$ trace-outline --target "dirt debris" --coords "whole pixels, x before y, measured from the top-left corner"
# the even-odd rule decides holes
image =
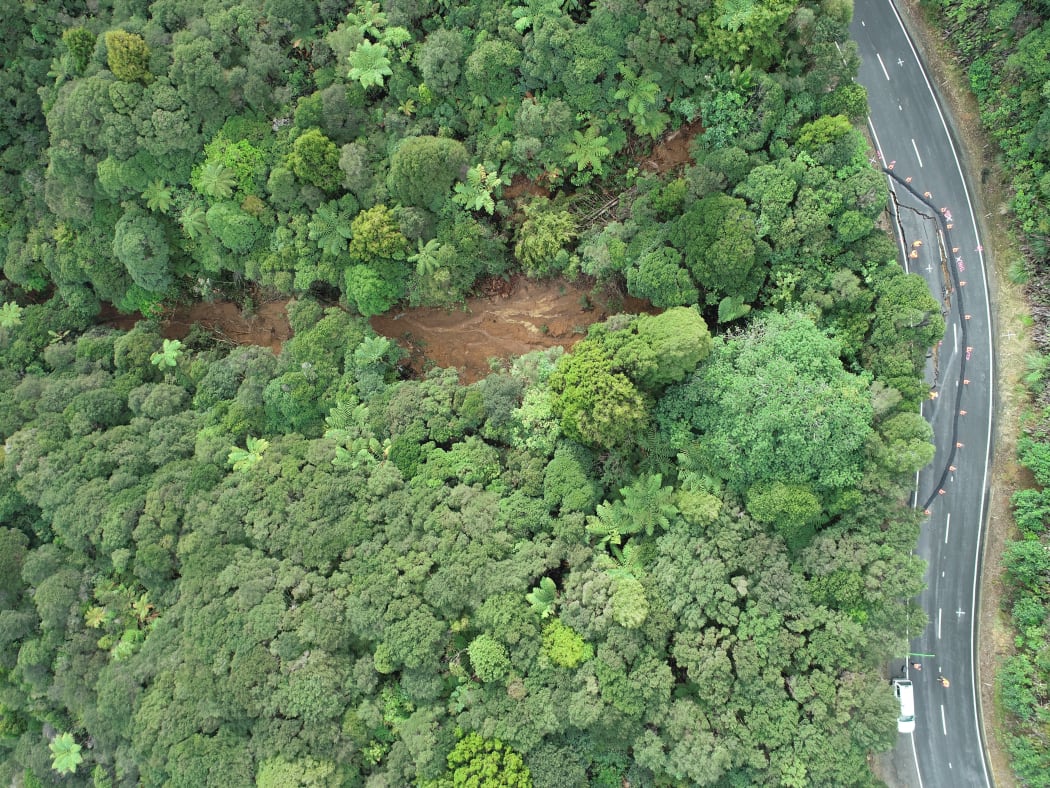
[[[234,345],[254,345],[271,348],[275,355],[279,354],[282,346],[292,335],[285,309],[288,300],[276,300],[263,303],[246,315],[238,304],[226,301],[209,303],[204,302],[178,308],[161,323],[161,335],[166,338],[181,338],[186,336],[196,322],[219,340]]]
[[[265,301],[247,314],[238,303],[227,301],[203,302],[175,307],[162,315],[159,323],[161,336],[168,339],[184,339],[196,323],[220,341],[232,345],[255,345],[271,348],[275,354],[279,353],[284,342],[292,336],[285,309],[288,299]],[[100,322],[111,327],[126,331],[132,329],[143,318],[141,314],[121,314],[107,305],[100,316]]]
[[[533,280],[517,275],[508,280],[497,278],[482,281],[477,289],[482,295],[469,298],[458,309],[424,308],[396,310],[372,318],[370,322],[376,332],[399,342],[409,353],[408,365],[418,374],[433,366],[458,368],[462,382],[468,384],[484,378],[492,371],[491,359],[506,360],[534,350],[558,345],[569,349],[586,334],[587,326],[618,313],[655,313],[660,311],[643,300],[607,291],[594,292],[593,281]]]

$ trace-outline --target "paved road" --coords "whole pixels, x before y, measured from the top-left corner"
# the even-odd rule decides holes
[[[979,722],[975,645],[982,528],[986,515],[993,403],[993,360],[992,329],[983,254],[970,191],[951,137],[950,118],[942,108],[897,12],[890,0],[856,0],[851,32],[862,60],[858,79],[869,91],[870,127],[889,175],[900,236],[901,258],[910,270],[926,277],[932,292],[942,303],[948,326],[943,342],[931,359],[926,373],[937,397],[925,403],[922,411],[935,427],[936,459],[917,479],[916,505],[929,511],[917,550],[928,563],[927,588],[916,601],[929,616],[929,625],[910,642],[912,656],[906,671],[916,686],[916,733],[900,737],[894,760],[900,782],[924,788],[991,785]],[[903,656],[892,665],[894,673],[906,664]],[[940,675],[950,680],[947,688],[938,681]],[[921,662],[921,671],[909,667],[911,662]]]

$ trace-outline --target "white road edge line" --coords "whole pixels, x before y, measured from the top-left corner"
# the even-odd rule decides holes
[[[891,79],[882,60],[880,55],[876,52],[876,56],[881,67],[888,82]]]
[[[974,235],[979,239],[980,235],[965,176],[952,138],[935,92],[900,14],[892,0],[887,0],[907,41],[932,98],[962,180],[963,193],[969,208]],[[970,626],[970,655],[973,710],[981,743],[981,763],[985,786],[991,786],[986,758],[984,737],[978,705],[978,681],[979,665],[974,658],[975,644],[975,627],[979,615],[972,615]],[[989,463],[985,456],[980,505],[978,512],[978,536],[975,552],[973,579],[971,596],[973,609],[977,610],[977,598],[981,550],[983,543],[985,500],[987,491]],[[987,279],[985,275],[983,251],[977,251],[983,284],[989,347],[994,347],[992,341],[990,304]],[[987,452],[991,453],[992,409],[989,406],[987,428]],[[995,381],[994,352],[989,362],[989,379]]]
[[[922,168],[924,166],[915,141],[912,137],[911,142],[914,150],[919,163],[919,167]]]
[[[921,775],[918,770],[918,760],[915,742],[915,737],[914,733],[910,736],[912,743],[913,756],[916,764],[916,776],[918,780],[919,786],[918,788],[923,788],[923,784],[921,779]]]

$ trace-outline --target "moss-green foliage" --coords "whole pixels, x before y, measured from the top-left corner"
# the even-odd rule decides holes
[[[357,215],[350,226],[350,240],[348,250],[349,258],[359,262],[366,263],[379,259],[403,261],[407,258],[410,247],[407,240],[403,235],[394,214],[385,205],[377,205]]]
[[[200,16],[196,10],[156,11],[157,34],[146,10],[105,33],[105,53],[117,83],[100,72],[90,27],[73,24],[64,30],[59,79],[48,75],[49,53],[25,53],[20,63],[36,63],[24,86],[14,71],[18,109],[3,120],[11,139],[25,139],[27,155],[11,153],[10,162],[46,161],[45,187],[27,204],[5,197],[3,226],[16,228],[3,265],[9,279],[41,288],[53,282],[67,301],[89,311],[94,307],[82,281],[123,310],[149,306],[150,295],[171,292],[158,277],[130,276],[111,263],[114,225],[131,202],[174,218],[180,226],[166,235],[179,286],[226,271],[294,295],[321,284],[379,310],[404,293],[411,304],[451,304],[461,299],[481,273],[501,273],[514,253],[528,273],[541,276],[594,268],[593,254],[577,260],[572,246],[614,215],[600,210],[596,221],[570,206],[519,214],[493,194],[450,203],[451,189],[481,171],[506,182],[518,173],[555,192],[566,180],[583,187],[595,179],[594,194],[618,191],[643,148],[629,145],[628,130],[648,140],[695,118],[701,106],[711,135],[705,172],[736,184],[718,160],[720,141],[745,155],[777,142],[774,161],[794,154],[793,145],[834,162],[856,154],[856,144],[839,144],[817,131],[818,110],[856,115],[863,98],[849,78],[856,60],[827,53],[841,37],[837,11],[815,6],[805,36],[787,37],[783,52],[765,51],[741,71],[713,71],[700,52],[749,61],[730,39],[755,25],[756,16],[706,28],[653,27],[661,9],[532,10],[507,7],[508,21],[463,3],[441,8],[440,14],[356,7],[313,47],[296,35],[324,15],[312,4],[275,3],[259,11],[254,29],[232,11]],[[374,267],[349,276],[335,243],[320,243],[328,260],[300,247],[320,204],[341,201],[348,189],[357,201],[344,218],[378,203],[426,212],[425,224],[402,221],[412,242],[440,236],[446,260],[433,270],[391,286],[381,298],[362,297],[390,278]],[[695,275],[668,252],[671,233],[632,213],[633,191],[617,205],[629,239],[640,226],[660,236],[657,244],[640,243],[628,258],[600,269],[603,277],[626,271],[630,291],[667,306],[720,297],[710,272]],[[777,245],[773,230],[784,229],[780,259],[839,261],[838,249],[820,253],[819,219],[809,202],[797,208],[809,226],[759,227],[755,250]],[[39,219],[52,216],[94,232],[61,267],[47,262],[34,236]],[[693,176],[672,178],[651,200],[657,222],[671,224],[704,190]],[[837,228],[844,244],[870,244],[873,228],[863,217]],[[751,33],[758,41],[787,25],[779,4]],[[202,218],[210,205],[229,201],[261,224],[258,228],[224,207],[211,228]],[[48,41],[39,23],[27,23],[23,41]],[[798,281],[824,288],[820,277],[777,279],[780,290]],[[466,215],[475,221],[473,231],[449,244]],[[817,200],[833,217],[841,214],[823,194]],[[39,87],[47,117],[34,117]],[[203,206],[185,192],[188,183],[207,201]],[[749,279],[741,304],[754,303]],[[780,66],[802,79],[775,77]]]
[[[586,444],[607,448],[625,444],[634,438],[644,426],[647,419],[647,404],[644,397],[625,374],[619,371],[600,344],[583,342],[576,347],[573,353],[564,357],[551,379],[551,390],[557,395],[553,409],[561,420],[562,427],[567,436]]]
[[[486,426],[537,422],[517,405],[555,380],[537,359],[468,389],[451,373],[434,373],[420,381],[362,383],[362,374],[389,355],[390,342],[367,338],[364,321],[305,300],[288,309],[295,334],[276,359],[267,349],[241,348],[227,355],[186,346],[168,376],[150,362],[163,343],[148,323],[118,337],[96,332],[49,348],[53,372],[28,371],[0,397],[0,421],[8,435],[0,495],[9,529],[0,532],[1,657],[10,668],[8,693],[53,689],[52,708],[85,720],[80,735],[121,751],[150,782],[210,781],[217,761],[238,780],[383,775],[420,784],[529,784],[523,757],[542,765],[552,751],[572,750],[572,772],[600,782],[625,773],[631,751],[638,776],[701,783],[729,770],[729,753],[765,748],[829,785],[861,780],[868,748],[890,745],[897,712],[868,660],[873,643],[904,637],[901,597],[920,587],[921,567],[905,560],[886,567],[886,551],[908,552],[916,534],[906,509],[886,499],[871,528],[869,509],[791,551],[685,452],[659,472],[616,471],[633,455],[588,451],[563,438],[553,451]],[[613,319],[566,356],[645,358],[644,347],[658,347],[668,375],[625,362],[653,392],[714,362],[698,313],[688,309],[655,317]],[[4,768],[22,770],[50,754],[24,721],[8,720],[19,743]],[[219,739],[191,711],[220,697],[229,726]],[[747,504],[779,530],[780,510],[756,489]],[[787,690],[809,681],[826,712],[807,718],[809,701]],[[316,741],[337,742],[355,754],[333,767]],[[813,730],[803,741],[834,739],[836,747],[797,750],[800,719]],[[60,648],[74,638],[93,659],[69,666]],[[677,744],[686,729],[707,741],[698,754]],[[766,779],[768,766],[735,766],[752,783]],[[1011,704],[1027,703],[1023,676],[1010,689]],[[58,695],[68,678],[96,692]],[[739,722],[760,714],[779,723],[754,729]],[[498,739],[457,735],[489,724]],[[210,667],[222,656],[232,671],[217,679]],[[681,336],[680,347],[668,347],[661,326]],[[40,307],[26,307],[21,331]],[[605,480],[627,476],[614,493]],[[615,737],[600,721],[618,719]]]
[[[251,249],[263,229],[257,220],[233,202],[218,202],[207,211],[206,220],[208,227],[225,248],[233,252],[243,253]]]
[[[545,470],[543,484],[544,500],[552,510],[591,512],[599,499],[600,489],[592,478],[594,459],[590,452],[575,443],[566,443],[559,446]]]
[[[168,263],[170,250],[164,227],[159,221],[138,211],[128,211],[117,223],[114,230],[112,255],[124,265],[134,282],[146,290],[156,293],[163,293],[172,281]]]
[[[1046,712],[1050,699],[1046,690],[1048,674],[1047,666],[1039,655],[1046,652],[1048,638],[1047,611],[1050,606],[1050,564],[1047,544],[1050,540],[1047,527],[1048,503],[1044,488],[1050,477],[1050,449],[1042,439],[1037,422],[1029,425],[1019,444],[1020,461],[1031,470],[1040,488],[1019,490],[1013,497],[1014,518],[1021,531],[1021,540],[1008,542],[1003,557],[1006,579],[1010,586],[1009,603],[1018,653],[1005,662],[996,675],[997,698],[1012,716],[1009,744],[1013,768],[1022,779],[1034,785],[1043,784],[1048,759],[1046,751],[1039,744],[1046,732]]]
[[[627,286],[632,294],[648,300],[655,306],[663,308],[697,303],[699,296],[698,289],[690,277],[689,272],[682,265],[682,254],[675,249],[664,246],[644,254],[626,273]]]
[[[529,770],[524,764],[520,755],[507,747],[497,739],[484,739],[475,731],[464,736],[448,756],[448,774],[437,786],[477,786],[481,788],[495,788],[505,786],[509,788],[530,788],[533,784]]]
[[[812,537],[814,528],[821,518],[822,512],[821,502],[811,490],[802,485],[788,485],[781,482],[775,482],[768,485],[756,485],[749,490],[747,503],[749,511],[757,521],[768,524],[773,524],[791,549],[806,545]]]
[[[742,200],[719,195],[696,202],[679,220],[674,237],[675,242],[685,257],[685,262],[709,304],[715,304],[724,297],[739,297],[745,303],[751,303],[757,296],[766,278],[769,248],[759,237],[755,219]]]
[[[593,649],[580,635],[557,619],[544,628],[543,639],[543,646],[544,652],[553,665],[566,668],[575,668],[592,657]]]
[[[325,191],[332,192],[339,188],[342,178],[339,168],[339,148],[317,128],[308,130],[296,138],[287,160],[289,168],[302,180]]]
[[[119,79],[128,82],[148,82],[151,77],[149,70],[150,50],[141,35],[120,30],[106,32],[104,37],[107,54],[107,61],[110,71]]]
[[[62,40],[68,51],[75,71],[80,74],[85,70],[94,51],[96,39],[95,35],[85,28],[81,27],[74,27],[63,30]]]
[[[960,5],[936,1],[928,3],[956,50],[980,105],[982,123],[1001,148],[999,160],[1012,184],[1010,205],[1027,269],[1037,272],[1050,247],[1050,210],[1047,202],[1050,180],[1046,173],[1050,155],[1050,112],[1047,108],[1047,54],[1050,38],[1045,4],[993,3],[981,1]],[[1042,573],[1047,544],[1045,487],[1049,478],[1046,469],[1045,390],[1046,366],[1035,356],[1026,381],[1039,400],[1020,446],[1021,461],[1035,473],[1039,488],[1019,491],[1013,499],[1015,519],[1022,532],[1022,541],[1009,544],[1005,558],[1018,653],[1004,664],[997,676],[998,700],[1013,715],[1006,741],[1019,782],[1031,785],[1049,785],[1050,759],[1046,745],[1049,728],[1047,713],[1050,701],[1046,660],[1040,658],[1050,643],[1044,609],[1050,596],[1046,583],[1034,580]],[[1042,281],[1036,281],[1032,293],[1042,290]]]
[[[695,440],[696,459],[707,472],[722,479],[739,493],[754,496],[760,520],[782,524],[793,533],[819,519],[819,501],[825,505],[859,481],[863,472],[865,446],[873,418],[871,395],[864,380],[844,370],[834,351],[835,343],[802,314],[772,314],[753,326],[750,333],[716,346],[710,361],[690,380],[676,389],[661,403],[663,424],[679,447],[689,450]]]
[[[473,670],[480,680],[486,682],[496,681],[505,677],[510,666],[506,647],[486,634],[480,634],[472,640],[467,650]]]
[[[574,217],[566,210],[552,206],[546,198],[539,198],[529,203],[525,210],[526,218],[520,229],[514,251],[516,258],[528,275],[536,277],[552,276],[565,271],[569,264],[569,245],[577,237],[577,226]]]

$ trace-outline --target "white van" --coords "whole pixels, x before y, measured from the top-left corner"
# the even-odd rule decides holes
[[[900,712],[898,718],[898,732],[903,733],[912,733],[915,729],[915,719],[913,686],[910,680],[898,679],[893,681],[894,693],[900,704]]]

